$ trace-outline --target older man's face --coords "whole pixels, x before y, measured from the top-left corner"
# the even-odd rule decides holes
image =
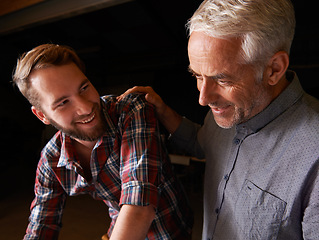
[[[235,125],[246,121],[264,109],[271,102],[271,95],[268,89],[267,84],[260,80],[256,80],[256,74],[251,65],[241,65],[240,50],[241,43],[239,39],[235,39],[227,40],[210,37],[201,32],[193,32],[190,37],[188,47],[188,52],[190,64],[189,68],[197,80],[197,87],[200,92],[199,103],[204,106],[209,106],[214,116],[216,123],[223,128],[230,128]]]

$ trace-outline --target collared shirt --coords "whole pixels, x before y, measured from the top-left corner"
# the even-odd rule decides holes
[[[96,144],[91,155],[91,166],[92,180],[88,182],[85,178],[74,148],[71,138],[60,132],[53,137],[42,151],[36,174],[35,197],[32,203],[30,219],[25,239],[57,239],[60,228],[63,209],[67,195],[73,196],[81,194],[89,194],[95,199],[103,200],[108,206],[112,221],[109,231],[109,236],[112,231],[121,206],[125,204],[141,206],[153,205],[156,210],[156,216],[150,228],[146,239],[189,239],[193,220],[191,211],[182,189],[173,172],[166,152],[162,147],[154,107],[146,102],[142,95],[130,95],[118,103],[115,97],[105,96],[100,99],[107,125],[107,129],[104,135]]]
[[[248,121],[229,129],[223,129],[217,126],[211,111],[207,114],[203,127],[198,126],[185,119],[171,139],[177,143],[181,142],[183,146],[188,142],[187,149],[194,149],[193,153],[206,158],[204,201],[204,215],[203,240],[214,239],[239,239],[278,239],[282,240],[307,239],[319,239],[319,179],[318,175],[319,161],[319,101],[303,92],[297,76],[290,71],[287,75],[292,75],[293,80],[290,84],[268,107]]]

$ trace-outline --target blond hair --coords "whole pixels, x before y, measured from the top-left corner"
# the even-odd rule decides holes
[[[29,78],[31,73],[35,70],[40,69],[48,68],[48,67],[65,65],[74,62],[84,74],[85,68],[83,63],[73,49],[70,48],[70,47],[53,44],[44,44],[39,46],[38,46],[28,52],[24,53],[17,61],[17,65],[13,74],[13,83],[18,87],[20,91],[27,99],[33,106],[40,107],[39,99],[38,94],[33,88]]]

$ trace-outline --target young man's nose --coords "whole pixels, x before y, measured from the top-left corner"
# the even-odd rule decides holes
[[[87,115],[91,113],[93,108],[93,103],[87,99],[86,98],[79,96],[81,97],[77,97],[75,104],[76,104],[77,114],[80,115]]]

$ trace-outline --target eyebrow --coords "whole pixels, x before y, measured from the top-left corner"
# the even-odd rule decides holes
[[[227,77],[227,74],[223,73],[221,73],[211,76],[206,76],[214,80],[216,80],[223,79]],[[189,72],[195,76],[199,76],[201,75],[197,73],[192,69],[191,68],[189,65],[188,70]]]
[[[188,72],[190,72],[192,74],[197,75],[194,70],[193,71],[189,65],[188,67]]]
[[[54,108],[62,101],[67,98],[69,97],[67,96],[62,96],[60,97],[54,101],[51,105],[52,108]],[[79,88],[80,89],[86,84],[91,81],[87,80],[89,79],[84,79],[80,85]]]

